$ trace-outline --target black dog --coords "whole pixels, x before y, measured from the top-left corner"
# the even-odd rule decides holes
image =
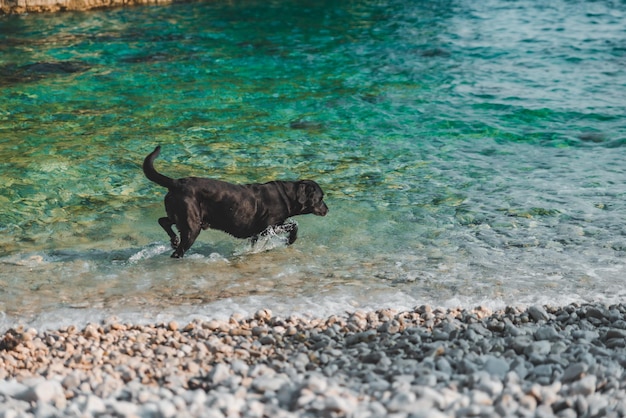
[[[153,164],[160,152],[160,145],[144,159],[143,170],[148,179],[168,189],[165,199],[165,206],[167,217],[160,218],[158,222],[170,237],[172,246],[175,250],[171,257],[180,258],[191,247],[201,230],[210,228],[224,231],[238,238],[251,238],[253,243],[271,227],[274,231],[289,232],[288,244],[292,244],[297,238],[297,223],[284,221],[295,215],[312,214],[323,216],[327,214],[328,208],[323,199],[323,191],[317,183],[311,180],[293,181],[274,181],[263,184],[237,185],[217,180],[193,177],[173,179],[159,173],[154,169]],[[175,224],[180,234],[180,240],[172,228]]]

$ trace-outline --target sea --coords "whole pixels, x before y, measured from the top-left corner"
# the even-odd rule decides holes
[[[320,316],[380,308],[407,309],[422,305],[446,308],[525,306],[596,302],[609,304],[626,301],[626,1],[537,0],[234,0],[200,1],[78,12],[0,16],[0,330],[18,326],[42,328],[97,322],[113,316],[131,322],[187,321],[253,314],[258,309],[269,308],[275,316]],[[218,231],[204,231],[184,259],[172,259],[169,239],[156,220],[164,215],[165,189],[145,179],[141,161],[159,144],[163,149],[154,166],[169,177],[208,177],[235,183],[312,179],[322,185],[330,211],[326,217],[298,216],[299,239],[288,247],[283,236],[267,236],[254,245]]]

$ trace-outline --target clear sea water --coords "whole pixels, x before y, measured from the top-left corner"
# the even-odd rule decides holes
[[[0,328],[20,323],[39,327],[96,320],[113,315],[135,321],[225,317],[266,307],[279,315],[321,315],[368,308],[407,308],[423,304],[454,307],[624,301],[626,272],[626,2],[610,1],[328,0],[198,2],[73,13],[0,17]],[[310,178],[323,185],[330,210],[328,217],[299,216],[300,239],[288,248],[276,237],[256,248],[218,231],[204,231],[184,260],[170,260],[171,248],[156,219],[163,215],[164,189],[148,181],[141,171],[141,160],[159,143],[163,148],[156,168],[172,177],[203,176],[241,183]]]

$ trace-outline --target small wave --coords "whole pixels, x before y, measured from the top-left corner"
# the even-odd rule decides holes
[[[129,263],[136,263],[142,260],[149,259],[162,254],[170,248],[168,246],[161,244],[153,244],[148,247],[143,249],[129,257]]]
[[[219,253],[215,252],[211,252],[208,256],[198,253],[194,253],[186,256],[187,259],[204,261],[208,263],[209,262],[223,262],[227,264],[229,263],[228,259]]]
[[[608,148],[618,148],[622,147],[626,145],[626,138],[620,138],[618,139],[606,142],[604,145]]]
[[[281,247],[285,247],[287,244],[287,237],[283,237],[278,235],[269,235],[260,237],[255,243],[247,242],[234,252],[234,256],[240,256],[248,254],[256,254],[269,251]]]
[[[272,235],[259,239],[256,243],[251,246],[250,252],[254,254],[269,251],[279,247],[283,247],[287,245],[287,237],[276,235]]]

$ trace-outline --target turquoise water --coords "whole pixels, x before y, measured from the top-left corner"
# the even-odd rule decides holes
[[[520,1],[276,1],[199,2],[75,13],[0,17],[0,308],[5,328],[17,322],[40,324],[93,319],[113,314],[148,320],[173,317],[212,317],[269,306],[277,314],[319,314],[382,306],[400,308],[423,304],[458,306],[624,300],[626,240],[625,170],[626,134],[626,4],[622,2]],[[155,221],[162,215],[164,190],[143,177],[141,161],[159,143],[163,149],[156,168],[173,177],[196,175],[243,183],[311,177],[324,187],[330,211],[328,217],[299,216],[300,238],[291,248],[275,237],[256,248],[216,231],[204,231],[184,260],[171,260],[167,237]]]

